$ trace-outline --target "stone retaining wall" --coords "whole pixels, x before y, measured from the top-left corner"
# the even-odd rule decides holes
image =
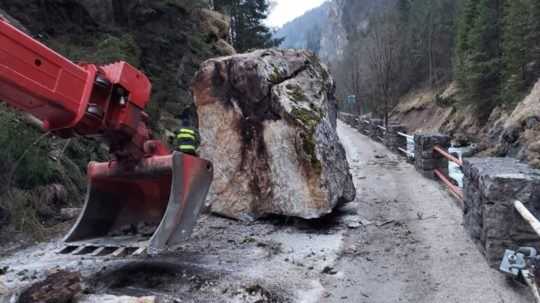
[[[515,200],[521,201],[536,217],[540,217],[540,170],[532,169],[527,165],[510,158],[469,158],[464,161],[464,192],[465,198],[464,225],[485,256],[490,265],[494,267],[498,267],[506,249],[525,246],[540,247],[540,239],[514,209],[513,204]]]
[[[400,153],[399,148],[407,149],[407,139],[403,136],[402,136],[398,133],[406,133],[406,128],[400,125],[389,125],[385,134],[384,139],[384,144],[390,149],[395,152],[396,152]]]
[[[364,135],[368,136],[373,140],[381,142],[391,150],[401,154],[399,148],[407,149],[407,139],[404,137],[398,134],[399,132],[406,133],[406,128],[400,125],[395,124],[389,125],[386,131],[378,127],[384,125],[384,121],[380,119],[363,119],[357,116],[345,113],[339,113],[339,118],[345,123],[354,128]]]
[[[521,201],[536,217],[540,219],[540,170],[533,169],[515,159],[507,158],[469,158],[464,160],[463,170],[464,174],[464,226],[485,256],[489,264],[494,267],[498,267],[506,249],[514,249],[526,246],[540,248],[540,238],[514,208],[513,204],[515,200]],[[448,176],[448,160],[433,150],[437,145],[447,150],[450,146],[450,137],[442,134],[418,134],[414,136],[415,146],[415,166],[418,171],[428,178],[435,178],[434,170],[438,169]],[[382,120],[374,119],[368,121],[356,119],[352,125],[362,133],[377,141],[379,136],[384,138],[384,144],[396,152],[399,147],[406,148],[408,139],[397,134],[401,132],[406,133],[406,129],[398,125],[390,125],[384,137],[377,125],[382,125]]]
[[[448,174],[448,160],[438,153],[434,152],[434,147],[439,146],[445,149],[449,149],[451,139],[449,136],[442,134],[417,134],[414,136],[415,148],[415,167],[424,176],[432,179],[435,178],[434,170],[438,169],[445,174]]]
[[[358,116],[346,113],[340,112],[338,114],[338,118],[345,123],[353,127],[355,127],[357,123],[358,117]]]
[[[376,141],[380,141],[379,138],[384,136],[384,132],[378,127],[383,125],[383,121],[379,119],[369,119],[370,123],[368,129],[368,134],[370,137],[371,138]]]

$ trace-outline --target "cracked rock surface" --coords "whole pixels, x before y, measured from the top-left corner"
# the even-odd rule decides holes
[[[199,125],[202,141],[201,156],[212,161],[215,167],[215,178],[208,199],[212,211],[221,215],[247,221],[251,221],[270,214],[286,215],[308,219],[317,218],[330,213],[339,203],[355,200],[355,191],[345,153],[336,131],[336,115],[337,107],[334,82],[327,70],[312,53],[305,51],[272,49],[255,51],[251,53],[213,59],[205,62],[196,76],[192,88],[199,118]]]

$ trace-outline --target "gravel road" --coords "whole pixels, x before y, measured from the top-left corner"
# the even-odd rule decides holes
[[[354,205],[359,216],[369,223],[360,229],[345,234],[343,253],[336,267],[340,275],[324,278],[324,286],[332,294],[325,302],[389,303],[394,302],[457,303],[532,302],[527,289],[507,281],[505,277],[489,267],[462,226],[462,213],[455,200],[436,182],[424,178],[410,165],[381,145],[360,134],[345,124],[339,123],[339,133],[347,152],[357,189],[358,198]]]
[[[206,214],[201,217],[191,240],[175,250],[157,257],[146,256],[123,259],[59,255],[55,253],[63,245],[58,239],[22,250],[0,259],[0,303],[6,290],[15,292],[43,278],[51,270],[64,269],[82,272],[85,292],[94,299],[89,300],[82,297],[79,302],[104,302],[105,295],[156,296],[161,302],[206,303],[224,302],[237,303],[276,303],[287,302],[310,303],[322,302],[381,303],[409,302],[414,303],[466,303],[531,302],[526,288],[507,282],[503,275],[489,268],[461,225],[461,212],[453,199],[438,183],[425,179],[400,157],[391,153],[384,147],[340,123],[338,129],[347,151],[358,192],[358,198],[327,218],[311,221],[273,217],[250,225]]]

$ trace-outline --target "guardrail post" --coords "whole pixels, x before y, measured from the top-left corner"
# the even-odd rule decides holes
[[[415,168],[426,177],[433,179],[435,178],[434,170],[438,169],[445,174],[448,174],[448,160],[438,153],[434,152],[434,147],[439,146],[445,149],[449,149],[451,139],[448,135],[440,134],[417,134],[414,136],[415,146]]]
[[[379,119],[371,119],[368,121],[370,121],[368,133],[368,136],[372,139],[376,141],[378,141],[378,138],[380,135],[381,130],[378,127],[383,125],[383,121]]]
[[[485,256],[489,264],[494,267],[498,266],[506,249],[518,247],[540,247],[540,239],[529,225],[514,208],[514,200],[520,200],[534,216],[540,217],[540,170],[533,169],[515,159],[507,158],[466,158],[463,165],[464,177],[464,226]]]
[[[366,119],[360,119],[358,124],[358,128],[357,128],[360,133],[364,135],[369,135],[370,121]]]
[[[384,139],[384,144],[391,150],[400,153],[399,148],[407,149],[407,139],[399,134],[400,133],[406,133],[406,128],[400,125],[389,125],[385,134]]]

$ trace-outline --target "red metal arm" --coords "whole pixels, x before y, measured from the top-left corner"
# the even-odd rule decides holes
[[[70,137],[78,135],[98,137],[110,146],[111,152],[118,160],[138,160],[146,156],[170,153],[160,142],[150,140],[150,134],[147,124],[148,117],[144,110],[150,98],[151,84],[146,75],[124,62],[120,62],[104,66],[89,64],[78,65],[65,58],[19,30],[0,18],[0,99],[21,110],[31,114],[42,121],[45,130],[49,130],[62,137]]]

